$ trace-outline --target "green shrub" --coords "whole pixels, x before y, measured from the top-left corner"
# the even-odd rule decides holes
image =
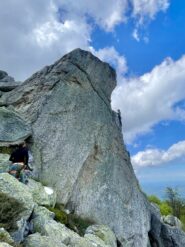
[[[58,204],[56,204],[55,208],[49,207],[47,207],[49,210],[55,213],[55,217],[54,219],[59,222],[65,225],[70,229],[78,233],[79,235],[84,236],[85,232],[85,230],[91,225],[95,223],[91,220],[80,217],[74,214],[67,214],[64,210],[64,205]]]
[[[16,199],[9,197],[5,194],[1,192],[0,193],[0,227],[2,227],[6,230],[11,232],[17,229],[16,222],[19,218],[20,217],[20,213],[24,211],[24,208],[21,203],[16,200]]]
[[[147,197],[149,201],[149,202],[154,203],[158,205],[162,204],[161,203],[161,201],[157,196],[153,195],[149,195],[151,196],[147,196]]]
[[[166,203],[168,202],[162,202],[160,206],[159,204],[161,214],[166,216],[167,215],[173,214],[172,213],[172,208]]]
[[[11,154],[14,149],[14,147],[0,147],[0,153],[7,154]]]

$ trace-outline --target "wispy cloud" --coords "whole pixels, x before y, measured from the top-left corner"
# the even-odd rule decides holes
[[[185,159],[185,141],[181,141],[179,142],[174,144],[166,150],[154,149],[148,149],[144,151],[138,152],[136,155],[132,156],[132,163],[133,165],[136,169],[140,167],[155,166],[166,164],[175,161],[179,159]]]
[[[108,32],[112,32],[118,24],[122,23],[126,24],[129,19],[135,18],[136,23],[140,23],[143,16],[147,18],[152,19],[158,12],[167,8],[167,0],[151,0],[147,1],[133,0],[109,0],[105,1],[99,0],[89,1],[81,0],[77,1],[71,0],[9,0],[4,1],[0,1],[0,7],[3,11],[0,12],[0,28],[1,32],[0,47],[0,52],[1,56],[0,63],[0,68],[5,70],[17,79],[24,79],[43,66],[51,63],[66,53],[78,47],[88,50],[91,45],[91,39],[92,31],[95,26],[99,26],[101,30]],[[100,56],[109,59],[108,55],[102,55],[104,50],[102,49]],[[116,57],[110,47],[106,54],[112,52],[112,56]],[[117,56],[118,65],[119,67],[121,63]],[[132,11],[127,11],[131,5]]]
[[[131,143],[137,136],[151,131],[153,126],[161,121],[168,120],[185,120],[185,112],[183,108],[174,106],[178,102],[185,99],[185,56],[182,56],[179,60],[175,61],[170,58],[165,59],[161,64],[153,68],[153,70],[139,77],[127,79],[123,77],[119,84],[113,93],[112,98],[112,105],[114,109],[120,109],[123,117],[123,129],[126,142]]]

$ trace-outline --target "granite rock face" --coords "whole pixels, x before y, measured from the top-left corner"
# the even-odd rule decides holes
[[[0,146],[8,146],[11,144],[17,144],[21,142],[30,136],[31,136],[32,132],[31,131],[31,127],[27,124],[23,118],[15,112],[11,110],[4,107],[1,107],[0,110]]]
[[[78,49],[66,55],[51,66],[47,66],[27,80],[23,84],[12,91],[2,95],[0,99],[0,106],[10,106],[17,112],[23,116],[25,120],[29,122],[32,127],[33,135],[33,140],[32,151],[34,158],[36,168],[40,179],[56,189],[57,193],[58,202],[65,204],[69,209],[82,217],[93,219],[98,224],[103,224],[107,225],[115,232],[118,239],[122,246],[134,246],[143,247],[147,246],[148,238],[148,233],[150,226],[150,212],[148,209],[148,202],[140,191],[137,180],[134,174],[129,155],[125,148],[118,117],[116,113],[111,110],[110,99],[111,94],[116,85],[116,78],[115,71],[106,63],[101,62],[98,58],[94,57],[91,53]]]

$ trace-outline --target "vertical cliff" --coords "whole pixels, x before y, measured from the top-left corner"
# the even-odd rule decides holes
[[[148,232],[150,229],[150,213],[148,203],[141,192],[131,164],[129,155],[124,145],[119,120],[116,113],[111,110],[110,99],[111,94],[116,85],[116,78],[115,71],[107,64],[102,62],[90,53],[79,49],[76,49],[62,58],[52,65],[46,67],[32,76],[21,85],[13,90],[2,95],[0,101],[0,105],[6,107],[10,106],[22,116],[31,125],[33,134],[33,140],[32,149],[36,170],[40,179],[55,187],[57,191],[58,201],[64,204],[75,213],[84,217],[93,219],[98,223],[108,224],[116,234],[119,241],[122,246],[146,247],[148,243]]]

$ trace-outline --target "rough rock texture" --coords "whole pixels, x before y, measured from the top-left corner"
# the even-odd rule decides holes
[[[9,244],[13,244],[14,242],[14,241],[10,235],[4,228],[0,228],[0,242],[5,242]]]
[[[9,159],[10,155],[8,154],[4,154],[0,153],[0,173],[5,172],[7,172],[9,170],[9,166],[10,162]]]
[[[14,78],[8,75],[7,72],[0,70],[0,91],[7,92],[12,90],[19,86],[20,86],[21,82],[15,82]],[[0,95],[1,97],[1,93]]]
[[[0,110],[0,146],[7,146],[11,144],[14,144],[19,143],[27,138],[32,134],[30,126],[26,123],[24,119],[22,118],[16,113],[11,110],[1,107]]]
[[[91,53],[78,49],[66,55],[54,64],[46,67],[42,70],[35,74],[16,89],[3,95],[0,99],[0,106],[10,106],[23,115],[25,119],[32,124],[33,136],[33,142],[32,151],[37,169],[41,180],[56,188],[59,202],[66,204],[68,208],[83,217],[94,219],[99,224],[104,224],[109,226],[116,234],[120,242],[124,246],[134,246],[143,247],[147,246],[148,238],[148,233],[150,226],[150,214],[147,201],[140,191],[130,160],[128,153],[125,148],[117,114],[111,110],[110,101],[110,97],[113,90],[116,85],[115,72],[108,64],[102,62],[91,54]]]
[[[0,245],[0,247],[12,247],[12,245],[10,245],[4,242],[1,242]]]
[[[176,217],[172,215],[166,215],[168,216],[163,216],[162,219],[164,223],[169,225],[172,226],[176,227],[180,229],[182,228],[182,224],[180,220]]]
[[[100,236],[96,236],[93,232],[85,234],[84,238],[79,236],[78,234],[69,229],[64,225],[53,220],[53,214],[46,209],[36,206],[34,210],[33,217],[31,221],[33,228],[32,230],[33,234],[27,237],[25,241],[26,247],[36,246],[40,247],[44,246],[44,242],[48,247],[52,246],[52,241],[54,246],[58,246],[57,243],[61,243],[64,245],[71,247],[95,247],[93,246],[102,247],[112,247],[116,246],[115,243],[115,239],[116,239],[114,234],[108,227],[95,225],[95,228],[91,227],[88,229],[97,229]]]
[[[9,211],[11,207],[12,209],[12,217],[16,219],[7,219],[10,220],[14,223],[15,220],[16,224],[16,229],[11,232],[11,236],[15,241],[19,242],[23,240],[27,225],[27,221],[29,218],[33,210],[34,206],[34,202],[32,196],[27,187],[12,176],[6,173],[1,173],[0,176],[0,193],[1,191],[0,197],[4,196],[5,197],[6,195],[6,200],[2,201],[0,206],[1,210],[1,215],[3,212],[3,208],[5,208],[4,210],[6,213],[6,209],[5,207],[9,208]],[[13,215],[13,212],[20,209],[16,207],[23,207],[17,213]],[[9,217],[7,216],[5,214],[4,217]],[[10,211],[7,213],[10,214]],[[3,216],[1,216],[1,220],[2,218]],[[6,221],[5,224],[7,223]]]
[[[59,247],[65,247],[66,245],[62,244],[60,240],[53,238],[51,238],[47,236],[42,236],[38,233],[33,234],[29,235],[30,236],[26,239],[25,244],[26,247],[56,247],[54,246]]]
[[[28,187],[32,194],[33,198],[33,199],[38,205],[45,206],[49,206],[54,207],[56,203],[56,194],[55,192],[52,188],[44,186],[42,184],[31,179],[30,178],[28,185]]]
[[[94,235],[99,238],[103,241],[108,245],[112,247],[117,247],[116,239],[114,234],[113,233],[110,229],[109,227],[102,225],[93,225],[87,228],[85,233],[85,237],[89,237],[90,235]]]
[[[185,245],[185,233],[180,229],[178,224],[178,228],[175,224],[174,226],[169,225],[169,220],[169,218],[171,219],[170,223],[171,222],[173,217],[168,217],[167,218],[168,224],[164,224],[163,220],[156,206],[152,205],[151,212],[151,228],[149,232],[149,236],[150,242],[151,247],[184,247]]]

